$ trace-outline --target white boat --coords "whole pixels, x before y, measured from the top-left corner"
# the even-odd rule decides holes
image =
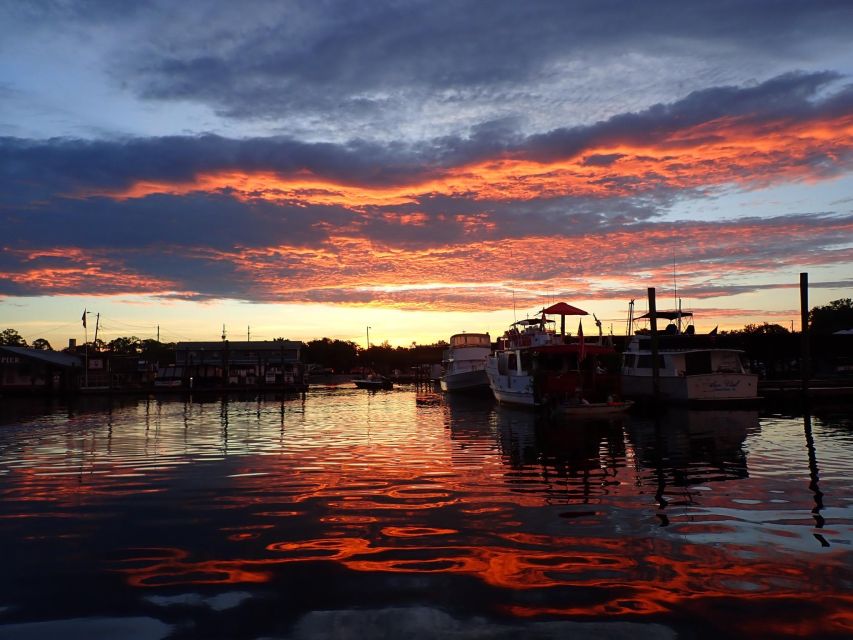
[[[581,331],[573,340],[564,334],[564,320],[559,335],[553,328],[553,321],[546,318],[547,313],[562,315],[586,315],[586,312],[561,302],[542,311],[542,317],[515,322],[499,341],[499,348],[486,359],[486,371],[493,394],[498,402],[533,407],[554,407],[573,404],[598,407],[599,403],[613,403],[619,401],[619,385],[618,362],[615,350],[604,343],[600,335],[596,343],[587,343]]]
[[[658,334],[658,348],[659,388],[661,400],[673,403],[701,403],[757,401],[758,374],[749,373],[744,365],[741,350],[718,346],[716,333],[702,335],[696,334],[691,323],[693,313],[677,311],[658,311],[655,318],[669,320],[670,324]],[[651,340],[651,335],[634,335],[629,341],[623,356],[622,373],[622,390],[626,397],[640,399],[654,397]],[[650,318],[648,313],[639,319]]]
[[[489,333],[462,333],[451,336],[448,350],[444,353],[443,364],[443,373],[440,379],[440,387],[444,392],[465,391],[488,388],[489,382],[485,370],[485,362],[491,351],[491,341]]]

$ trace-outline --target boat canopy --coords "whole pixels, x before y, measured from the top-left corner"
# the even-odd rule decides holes
[[[559,315],[563,316],[570,315],[589,315],[588,312],[563,302],[558,302],[542,310],[541,313],[548,315]]]
[[[524,326],[535,326],[540,325],[544,322],[553,323],[556,321],[552,320],[539,318],[532,319],[525,319],[514,322],[509,326],[517,326],[515,325]]]
[[[677,320],[678,318],[693,317],[693,312],[678,311],[656,311],[654,315],[655,318],[661,318],[669,320]],[[651,319],[653,314],[647,313],[637,319]]]

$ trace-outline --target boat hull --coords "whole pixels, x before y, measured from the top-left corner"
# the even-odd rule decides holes
[[[362,389],[377,390],[389,390],[393,388],[393,383],[388,380],[353,380],[355,386]]]
[[[440,384],[442,391],[449,392],[480,390],[489,387],[489,379],[484,369],[454,373],[448,373],[440,379]]]
[[[700,403],[753,401],[757,399],[757,375],[744,373],[711,373],[670,377],[659,377],[660,399],[676,402],[693,402]],[[622,378],[622,389],[624,397],[639,398],[653,398],[653,380],[651,376],[644,376],[624,374]]]

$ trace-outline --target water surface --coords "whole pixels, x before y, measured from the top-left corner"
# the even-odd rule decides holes
[[[656,638],[849,637],[853,634],[853,427],[849,410],[813,412],[804,417],[744,411],[672,411],[658,420],[634,416],[603,423],[551,424],[528,412],[498,407],[491,399],[447,398],[429,390],[402,387],[385,393],[345,388],[314,388],[305,396],[82,399],[71,406],[49,401],[2,401],[0,416],[0,544],[6,552],[0,579],[0,638],[358,638],[652,637]]]

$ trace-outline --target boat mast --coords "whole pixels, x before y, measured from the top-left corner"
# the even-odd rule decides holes
[[[631,299],[629,303],[629,309],[627,322],[626,329],[626,336],[630,337],[633,332],[634,310],[635,299]]]

